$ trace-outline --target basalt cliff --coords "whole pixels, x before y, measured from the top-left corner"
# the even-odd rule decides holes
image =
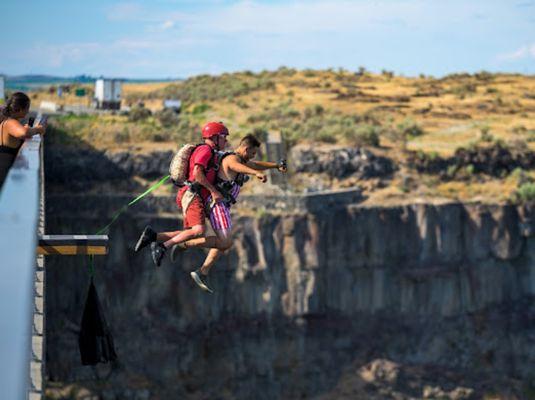
[[[81,366],[76,340],[89,279],[87,257],[47,257],[46,317],[48,394],[51,398],[136,399],[398,399],[429,398],[476,399],[494,396],[498,398],[527,399],[535,393],[535,209],[524,206],[449,203],[404,205],[393,207],[366,207],[358,204],[358,196],[334,193],[299,199],[248,199],[251,211],[235,215],[235,246],[218,263],[210,279],[216,293],[205,294],[191,282],[188,272],[200,265],[205,254],[201,249],[184,252],[174,264],[167,258],[159,269],[153,266],[147,249],[135,254],[132,247],[147,222],[158,230],[175,230],[180,226],[172,197],[152,197],[132,207],[110,228],[110,255],[96,259],[95,283],[114,337],[119,362],[94,368]],[[95,233],[128,198],[99,196],[73,196],[51,193],[47,198],[47,233]]]

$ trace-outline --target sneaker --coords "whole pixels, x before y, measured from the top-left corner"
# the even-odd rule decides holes
[[[151,227],[147,225],[144,229],[139,238],[135,246],[134,251],[137,252],[152,242],[155,242],[157,239],[157,234]]]
[[[192,278],[197,285],[202,289],[210,293],[213,293],[213,290],[208,287],[207,282],[207,276],[203,275],[199,269],[196,270],[190,273],[191,278]]]
[[[167,249],[163,245],[156,242],[151,242],[151,251],[152,259],[155,264],[155,265],[159,267]]]
[[[183,243],[179,243],[172,246],[170,256],[171,261],[173,262],[178,258],[178,254],[186,250],[187,249],[184,245]]]

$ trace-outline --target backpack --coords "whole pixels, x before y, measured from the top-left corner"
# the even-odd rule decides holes
[[[198,144],[193,144],[189,143],[182,146],[173,157],[170,164],[169,171],[170,177],[173,182],[176,186],[184,186],[188,182],[189,174],[189,161],[191,156],[195,149],[199,146],[204,145],[204,143]]]

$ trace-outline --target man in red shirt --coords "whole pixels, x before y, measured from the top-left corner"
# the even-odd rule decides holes
[[[159,266],[168,248],[176,244],[204,236],[206,231],[206,223],[205,202],[210,195],[214,203],[223,200],[223,196],[215,187],[218,166],[215,151],[225,149],[229,132],[225,125],[219,122],[209,122],[202,128],[202,137],[205,143],[198,146],[190,156],[188,184],[179,190],[176,198],[177,204],[183,213],[184,230],[157,233],[148,225],[143,231],[135,246],[136,252],[151,243],[151,251],[153,262]]]
[[[243,185],[248,179],[248,175],[253,175],[265,184],[267,176],[261,172],[267,169],[277,169],[281,172],[285,173],[287,169],[285,159],[279,162],[253,161],[261,144],[253,135],[249,134],[242,138],[238,147],[232,152],[223,153],[219,160],[218,180],[216,186],[226,199],[222,202],[212,203],[210,197],[206,200],[210,205],[208,212],[211,225],[216,236],[205,236],[173,246],[170,257],[172,262],[179,252],[194,247],[202,247],[210,249],[206,258],[201,267],[189,273],[193,280],[200,288],[208,292],[213,292],[208,283],[208,274],[220,255],[232,246],[232,224],[230,208],[235,203]]]

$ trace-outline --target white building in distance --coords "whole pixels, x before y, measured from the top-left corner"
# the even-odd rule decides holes
[[[122,81],[118,79],[107,79],[101,78],[96,80],[95,85],[95,96],[94,100],[96,108],[100,109],[104,109],[119,110],[121,103]]]
[[[181,100],[175,99],[165,99],[163,102],[163,108],[166,109],[170,109],[178,113],[181,111]]]

